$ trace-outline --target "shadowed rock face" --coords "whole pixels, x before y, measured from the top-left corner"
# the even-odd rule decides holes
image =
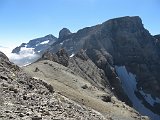
[[[155,38],[155,42],[156,48],[159,52],[158,51],[160,57],[160,35],[155,35],[154,38]]]
[[[61,38],[61,39],[69,35],[70,34],[71,34],[70,30],[66,28],[63,28],[59,33],[59,38]]]
[[[160,33],[159,35],[155,35],[154,37],[159,40],[160,40]]]
[[[69,57],[67,53],[64,49],[60,49],[56,54],[49,52],[50,51],[45,52],[39,60],[50,60],[56,62],[65,66],[68,66],[69,58]]]
[[[117,94],[121,100],[127,102],[125,95],[121,86],[120,80],[118,78],[114,68],[115,65],[120,66],[126,66],[127,71],[132,73],[136,75],[137,85],[137,89],[142,90],[146,93],[150,94],[155,97],[160,97],[160,73],[160,51],[159,36],[152,36],[143,26],[142,21],[139,16],[131,17],[127,16],[127,17],[116,18],[107,21],[99,25],[94,26],[85,28],[80,30],[76,33],[73,33],[63,38],[59,38],[57,42],[55,42],[49,50],[52,52],[57,52],[61,48],[66,49],[69,54],[77,53],[82,49],[84,49],[89,58],[101,69],[103,69],[110,83],[115,90],[115,94]]]

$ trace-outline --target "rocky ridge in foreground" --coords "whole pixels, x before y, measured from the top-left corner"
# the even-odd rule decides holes
[[[33,78],[29,76],[25,73],[17,66],[11,63],[8,59],[4,54],[0,52],[0,106],[0,119],[5,120],[11,119],[20,120],[49,120],[53,119],[68,120],[74,120],[79,119],[84,120],[82,119],[95,120],[104,120],[108,119],[106,118],[98,112],[92,109],[86,107],[82,105],[79,105],[71,100],[55,92],[52,86],[41,80],[38,80]]]

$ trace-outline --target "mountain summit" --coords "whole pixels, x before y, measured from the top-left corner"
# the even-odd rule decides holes
[[[71,34],[70,30],[66,28],[62,28],[64,29],[60,30],[59,34],[59,38],[62,38],[70,34]]]
[[[63,47],[70,55],[79,52],[82,48],[88,56],[99,68],[104,70],[105,74],[109,81],[112,87],[115,88],[114,91],[118,98],[127,103],[128,101],[124,94],[126,94],[132,103],[133,107],[139,111],[143,114],[147,114],[153,118],[158,118],[154,116],[158,116],[160,108],[160,94],[159,96],[160,88],[160,76],[159,72],[160,68],[159,40],[157,41],[154,36],[151,35],[148,30],[144,28],[141,18],[137,16],[132,17],[126,16],[127,17],[115,18],[107,21],[101,24],[94,26],[85,28],[80,30],[76,33],[71,34],[65,38],[61,38],[56,42],[49,48],[50,52],[56,52]],[[143,107],[139,108],[140,103]],[[130,84],[126,82],[131,81]]]

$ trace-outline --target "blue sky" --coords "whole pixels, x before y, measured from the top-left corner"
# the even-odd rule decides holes
[[[23,42],[27,42],[31,39],[44,36],[48,34],[52,34],[58,37],[58,32],[64,27],[69,28],[72,32],[76,32],[79,28],[80,29],[84,27],[91,26],[101,23],[109,19],[124,16],[139,16],[142,18],[144,26],[149,30],[151,34],[160,34],[160,14],[159,16],[160,8],[160,0],[0,0],[0,45],[12,47],[19,45]]]

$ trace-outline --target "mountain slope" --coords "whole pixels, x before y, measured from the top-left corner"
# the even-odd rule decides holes
[[[142,21],[139,16],[131,17],[127,16],[127,17],[116,18],[107,21],[103,23],[92,27],[88,27],[80,30],[76,33],[69,34],[62,37],[57,40],[49,49],[50,52],[56,52],[62,48],[66,49],[69,54],[75,54],[82,49],[85,51],[88,56],[99,68],[104,70],[106,76],[111,85],[114,89],[115,94],[117,94],[118,98],[127,103],[127,100],[121,95],[124,95],[123,90],[127,93],[121,84],[124,80],[124,82],[130,78],[122,78],[117,72],[114,66],[120,67],[125,66],[127,72],[132,74],[136,76],[135,79],[132,79],[133,83],[136,83],[136,88],[134,92],[136,99],[140,100],[143,105],[148,109],[155,114],[160,114],[160,101],[159,103],[160,96],[159,91],[160,93],[160,76],[159,72],[160,68],[160,61],[159,63],[160,56],[159,47],[156,43],[156,39],[143,27]],[[146,114],[143,111],[142,114]],[[153,120],[155,118],[152,116]]]
[[[98,111],[104,115],[107,119],[111,119],[115,120],[117,119],[122,120],[126,120],[131,119],[129,120],[140,119],[147,119],[147,117],[143,117],[133,109],[118,100],[113,96],[110,98],[111,93],[108,89],[108,93],[105,91],[96,87],[86,79],[83,78],[78,75],[77,74],[77,73],[70,69],[54,62],[49,60],[42,60],[25,67],[24,66],[25,71],[36,78],[37,79],[44,79],[47,83],[51,84],[56,91],[60,91],[57,93],[59,93],[77,102],[86,106],[88,106]]]
[[[33,78],[27,75],[22,69],[10,62],[6,56],[2,53],[0,51],[0,106],[0,119],[6,120],[10,119],[17,120],[28,120],[33,119],[31,120],[53,119],[72,120],[79,119],[100,120],[104,120],[108,119],[106,118],[98,112],[90,108],[83,106],[85,105],[80,105],[73,101],[65,97],[54,91],[53,87],[45,81]]]

